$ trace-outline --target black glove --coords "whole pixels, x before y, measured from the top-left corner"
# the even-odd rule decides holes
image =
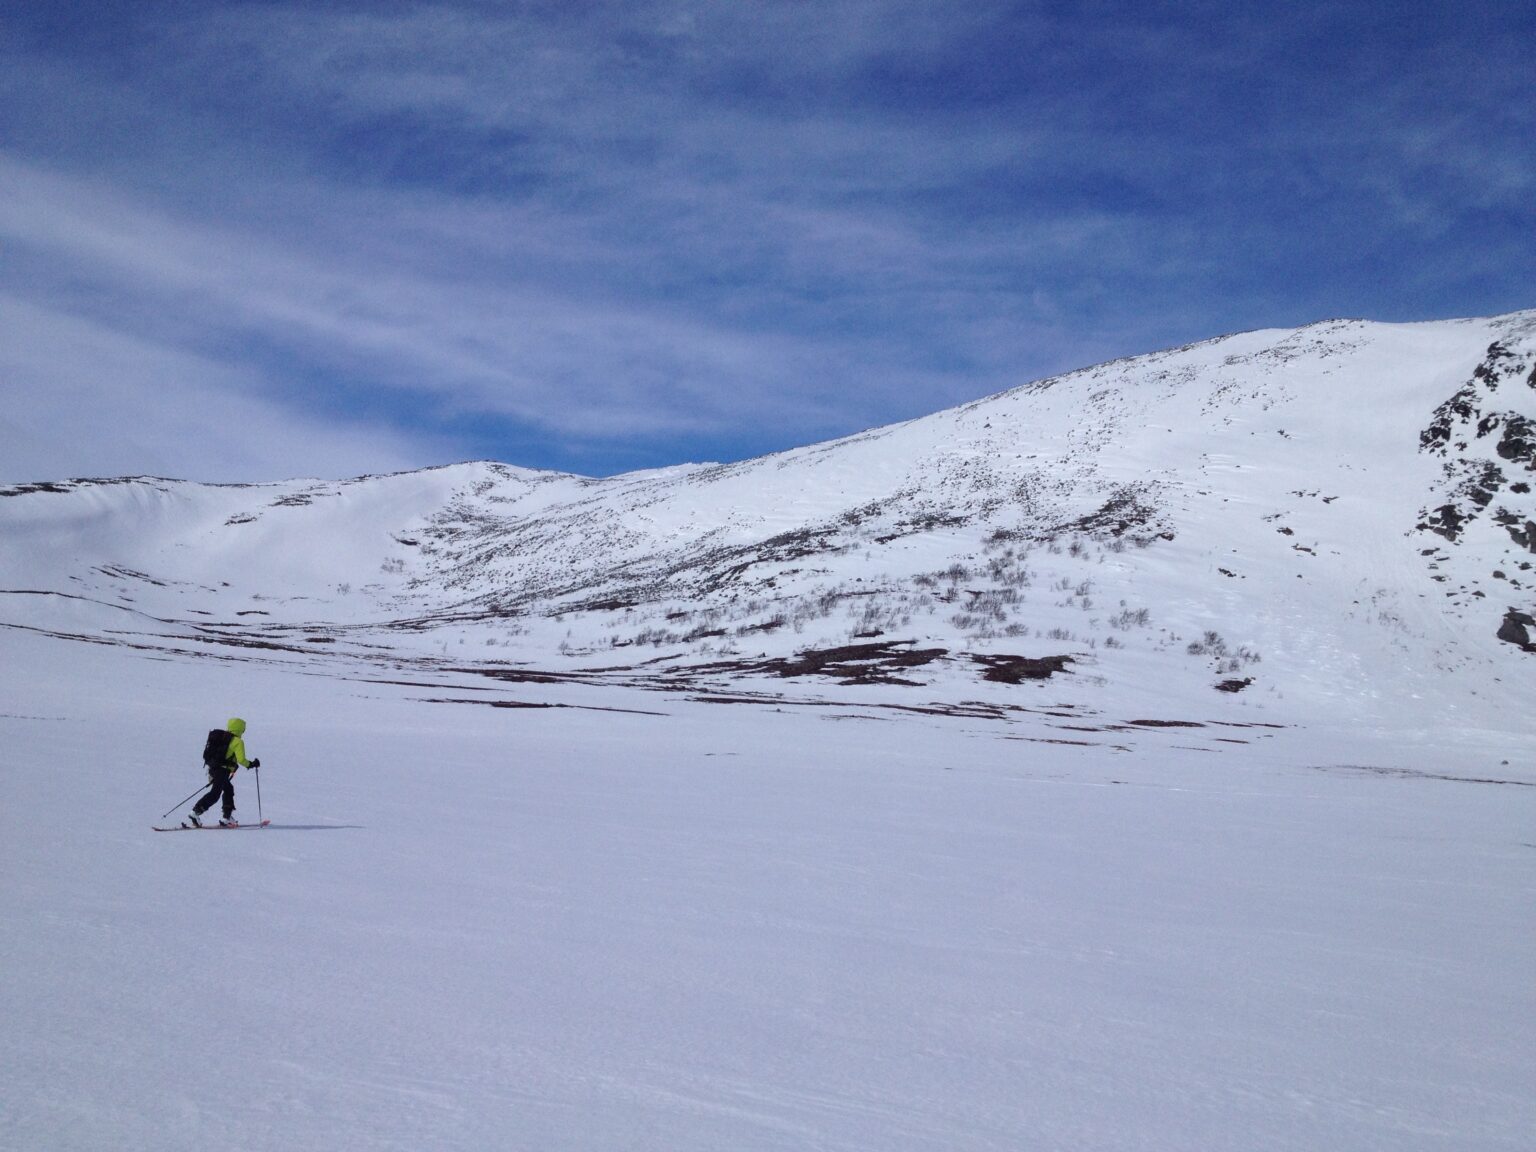
[[[250,767],[259,769],[260,763],[259,757],[250,761],[249,764]]]

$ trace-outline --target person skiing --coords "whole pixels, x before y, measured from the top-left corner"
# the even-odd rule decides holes
[[[259,759],[247,760],[243,738],[247,723],[241,718],[231,718],[224,729],[211,731],[203,754],[210,782],[210,790],[194,805],[189,817],[192,826],[202,827],[201,817],[217,802],[222,802],[220,826],[232,826],[235,803],[232,776],[240,767],[259,768]]]

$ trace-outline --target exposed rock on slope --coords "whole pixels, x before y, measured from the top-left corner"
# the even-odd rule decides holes
[[[1535,650],[1522,634],[1536,600],[1533,559],[1536,553],[1536,420],[1536,354],[1528,330],[1492,345],[1468,381],[1438,408],[1420,439],[1421,450],[1443,461],[1442,479],[1419,521],[1418,530],[1433,532],[1459,548],[1484,522],[1492,527],[1492,539],[1479,550],[1479,558],[1493,566],[1463,587],[1472,595],[1506,605],[1489,609],[1499,638],[1529,651]],[[1497,549],[1499,533],[1507,536],[1507,543]]]

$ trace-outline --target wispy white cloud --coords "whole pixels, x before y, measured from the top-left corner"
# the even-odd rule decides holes
[[[216,481],[260,481],[282,476],[338,477],[424,466],[448,446],[381,427],[340,420],[310,419],[264,397],[270,382],[221,360],[178,351],[163,342],[147,341],[106,326],[0,294],[0,375],[5,401],[0,427],[0,481],[13,482],[81,476],[147,474]]]
[[[1237,327],[1372,311],[1402,318],[1459,298],[1447,270],[1475,264],[1484,284],[1463,310],[1506,301],[1529,229],[1467,243],[1465,218],[1531,220],[1531,159],[1507,144],[1532,114],[1503,108],[1483,132],[1470,119],[1518,91],[1519,57],[1506,52],[1483,92],[1414,105],[1417,79],[1446,86],[1468,59],[1464,43],[1408,65],[1349,57],[1348,19],[1371,19],[1364,5],[1301,6],[1282,18],[1218,5],[1097,5],[1092,19],[1045,4],[832,0],[820,5],[636,0],[627,3],[409,6],[197,5],[133,18],[108,69],[0,39],[18,130],[0,157],[0,289],[54,324],[97,334],[60,357],[85,377],[150,376],[158,363],[197,364],[199,377],[316,428],[351,411],[454,454],[543,444],[533,463],[605,466],[637,452],[730,456],[915,415],[1064,368]]]
[[[123,201],[102,190],[0,157],[0,178],[8,193],[0,207],[0,236],[56,263],[61,297],[82,278],[112,290],[109,307],[119,318],[118,299],[132,295],[139,300],[133,320],[170,344],[218,344],[245,333],[300,347],[308,356],[363,364],[369,373],[390,384],[442,391],[520,417],[575,431],[606,419],[600,409],[620,402],[632,383],[592,381],[595,393],[563,396],[564,407],[549,404],[549,372],[579,349],[611,365],[669,355],[702,371],[743,359],[728,337],[660,315],[648,316],[615,303],[564,301],[526,286],[463,282],[427,261],[395,262],[390,251],[403,237],[368,247],[355,233],[307,247],[182,220]],[[644,421],[648,413],[638,408],[617,413],[625,421]],[[76,298],[79,306],[90,309],[95,291]],[[671,421],[700,419],[673,413]],[[667,422],[665,412],[648,418]]]

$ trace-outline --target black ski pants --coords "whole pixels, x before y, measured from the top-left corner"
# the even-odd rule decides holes
[[[226,819],[230,818],[235,808],[234,792],[231,776],[231,769],[227,766],[209,767],[210,790],[194,805],[193,811],[200,816],[213,807],[216,802],[222,801],[222,816]]]

